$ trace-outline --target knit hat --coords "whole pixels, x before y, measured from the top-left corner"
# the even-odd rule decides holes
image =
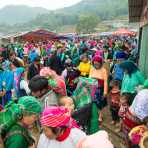
[[[20,98],[18,102],[18,106],[19,104],[22,108],[23,109],[22,112],[24,111],[30,113],[36,114],[40,114],[42,112],[42,108],[40,102],[34,97],[30,96],[26,96],[21,98]]]
[[[74,120],[71,117],[69,113],[68,109],[67,109],[63,107],[49,107],[45,109],[42,114],[41,119],[41,124],[45,126],[52,127],[75,127],[77,126],[73,125],[74,121],[73,123]]]

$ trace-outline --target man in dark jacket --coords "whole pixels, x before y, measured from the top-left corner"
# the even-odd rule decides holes
[[[56,51],[52,51],[51,56],[49,60],[49,62],[48,66],[53,70],[59,75],[61,75],[62,71],[63,71],[63,67],[60,59],[57,55],[57,52]]]
[[[27,79],[30,80],[35,76],[39,74],[40,70],[40,57],[39,56],[35,58],[34,62],[30,64],[28,68]]]

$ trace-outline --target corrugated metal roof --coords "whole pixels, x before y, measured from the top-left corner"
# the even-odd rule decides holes
[[[129,0],[129,21],[132,22],[140,22],[141,17],[143,10],[144,4],[146,4],[147,0]]]

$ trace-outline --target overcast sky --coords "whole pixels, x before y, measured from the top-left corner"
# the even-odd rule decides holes
[[[1,8],[7,5],[26,5],[36,7],[36,6],[38,7],[42,7],[52,10],[65,7],[70,6],[77,3],[81,1],[82,0],[0,0],[0,8]]]

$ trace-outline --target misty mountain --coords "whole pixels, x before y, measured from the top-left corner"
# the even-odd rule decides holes
[[[75,14],[86,14],[90,13],[94,14],[93,13],[100,17],[102,19],[111,19],[115,17],[117,17],[123,15],[128,15],[128,0],[84,0],[75,5],[64,9],[61,9],[60,12],[67,13],[69,12]]]
[[[49,10],[39,7],[31,7],[23,5],[15,6],[17,5],[9,5],[1,9],[0,10],[0,23],[4,23],[12,25],[13,24],[20,23],[24,23],[29,21],[35,18],[40,14],[44,14],[49,12]]]
[[[100,21],[106,20],[110,20],[123,18],[128,19],[128,0],[82,0],[82,1],[72,6],[59,9],[54,11],[50,11],[46,9],[38,7],[30,7],[22,5],[20,6],[12,6],[14,5],[7,6],[2,9],[0,9],[0,32],[5,32],[9,33],[22,31],[26,31],[38,28],[42,28],[52,30],[62,30],[60,29],[66,26],[72,26],[70,27],[76,26],[77,23],[78,25],[79,18],[80,16],[89,15],[94,15],[99,18]]]

